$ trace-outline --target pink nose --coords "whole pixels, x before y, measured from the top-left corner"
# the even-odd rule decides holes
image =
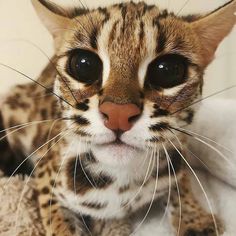
[[[107,119],[104,123],[106,127],[110,129],[115,131],[120,130],[125,132],[131,129],[133,124],[133,120],[142,113],[141,112],[140,108],[134,104],[122,104],[124,105],[117,104],[110,102],[104,102],[99,108],[100,112],[105,115]]]

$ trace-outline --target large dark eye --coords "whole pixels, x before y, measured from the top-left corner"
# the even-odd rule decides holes
[[[158,58],[151,63],[148,68],[147,76],[147,80],[146,83],[150,85],[152,87],[156,89],[161,88],[169,88],[182,84],[186,79],[187,65],[187,61],[184,57],[177,55],[165,55],[164,57]]]
[[[87,84],[91,84],[100,79],[101,79],[102,75],[102,71],[103,67],[101,59],[95,53],[85,50],[79,49],[75,49],[77,50],[72,51],[68,61],[67,70],[68,74],[78,81]]]

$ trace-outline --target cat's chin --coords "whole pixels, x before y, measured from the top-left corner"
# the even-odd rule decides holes
[[[111,144],[98,145],[94,145],[91,149],[96,158],[99,162],[110,166],[117,167],[123,166],[132,165],[133,162],[136,162],[141,159],[144,154],[145,153],[141,150],[132,146],[128,145],[124,143],[109,143]]]

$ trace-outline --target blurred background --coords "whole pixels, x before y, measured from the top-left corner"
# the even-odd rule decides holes
[[[47,57],[31,43],[42,49],[49,57],[53,55],[53,45],[52,38],[36,16],[30,0],[0,0],[0,62],[13,67],[33,78],[37,77],[42,69],[48,62]],[[217,52],[215,61],[209,67],[205,77],[206,84],[204,92],[206,96],[235,84],[236,84],[236,26],[233,32],[220,46]],[[228,0],[179,0],[146,0],[147,3],[157,4],[162,8],[167,8],[171,11],[184,15],[185,14],[211,11],[227,2]],[[0,66],[0,94],[5,93],[12,85],[16,84],[29,82],[29,80],[18,74],[10,70]],[[116,3],[122,1],[108,0],[82,0],[83,5],[90,7],[103,6],[109,4]],[[80,0],[50,0],[64,6],[73,5],[81,5]],[[219,97],[230,97],[236,98],[236,88],[216,96]]]

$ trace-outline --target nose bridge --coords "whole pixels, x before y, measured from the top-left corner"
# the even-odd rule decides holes
[[[136,73],[131,73],[130,69],[129,69],[125,71],[120,70],[119,73],[117,70],[111,69],[108,80],[104,86],[102,96],[100,100],[100,103],[107,102],[111,102],[117,104],[135,104],[140,107],[140,90],[138,81],[138,77]]]

